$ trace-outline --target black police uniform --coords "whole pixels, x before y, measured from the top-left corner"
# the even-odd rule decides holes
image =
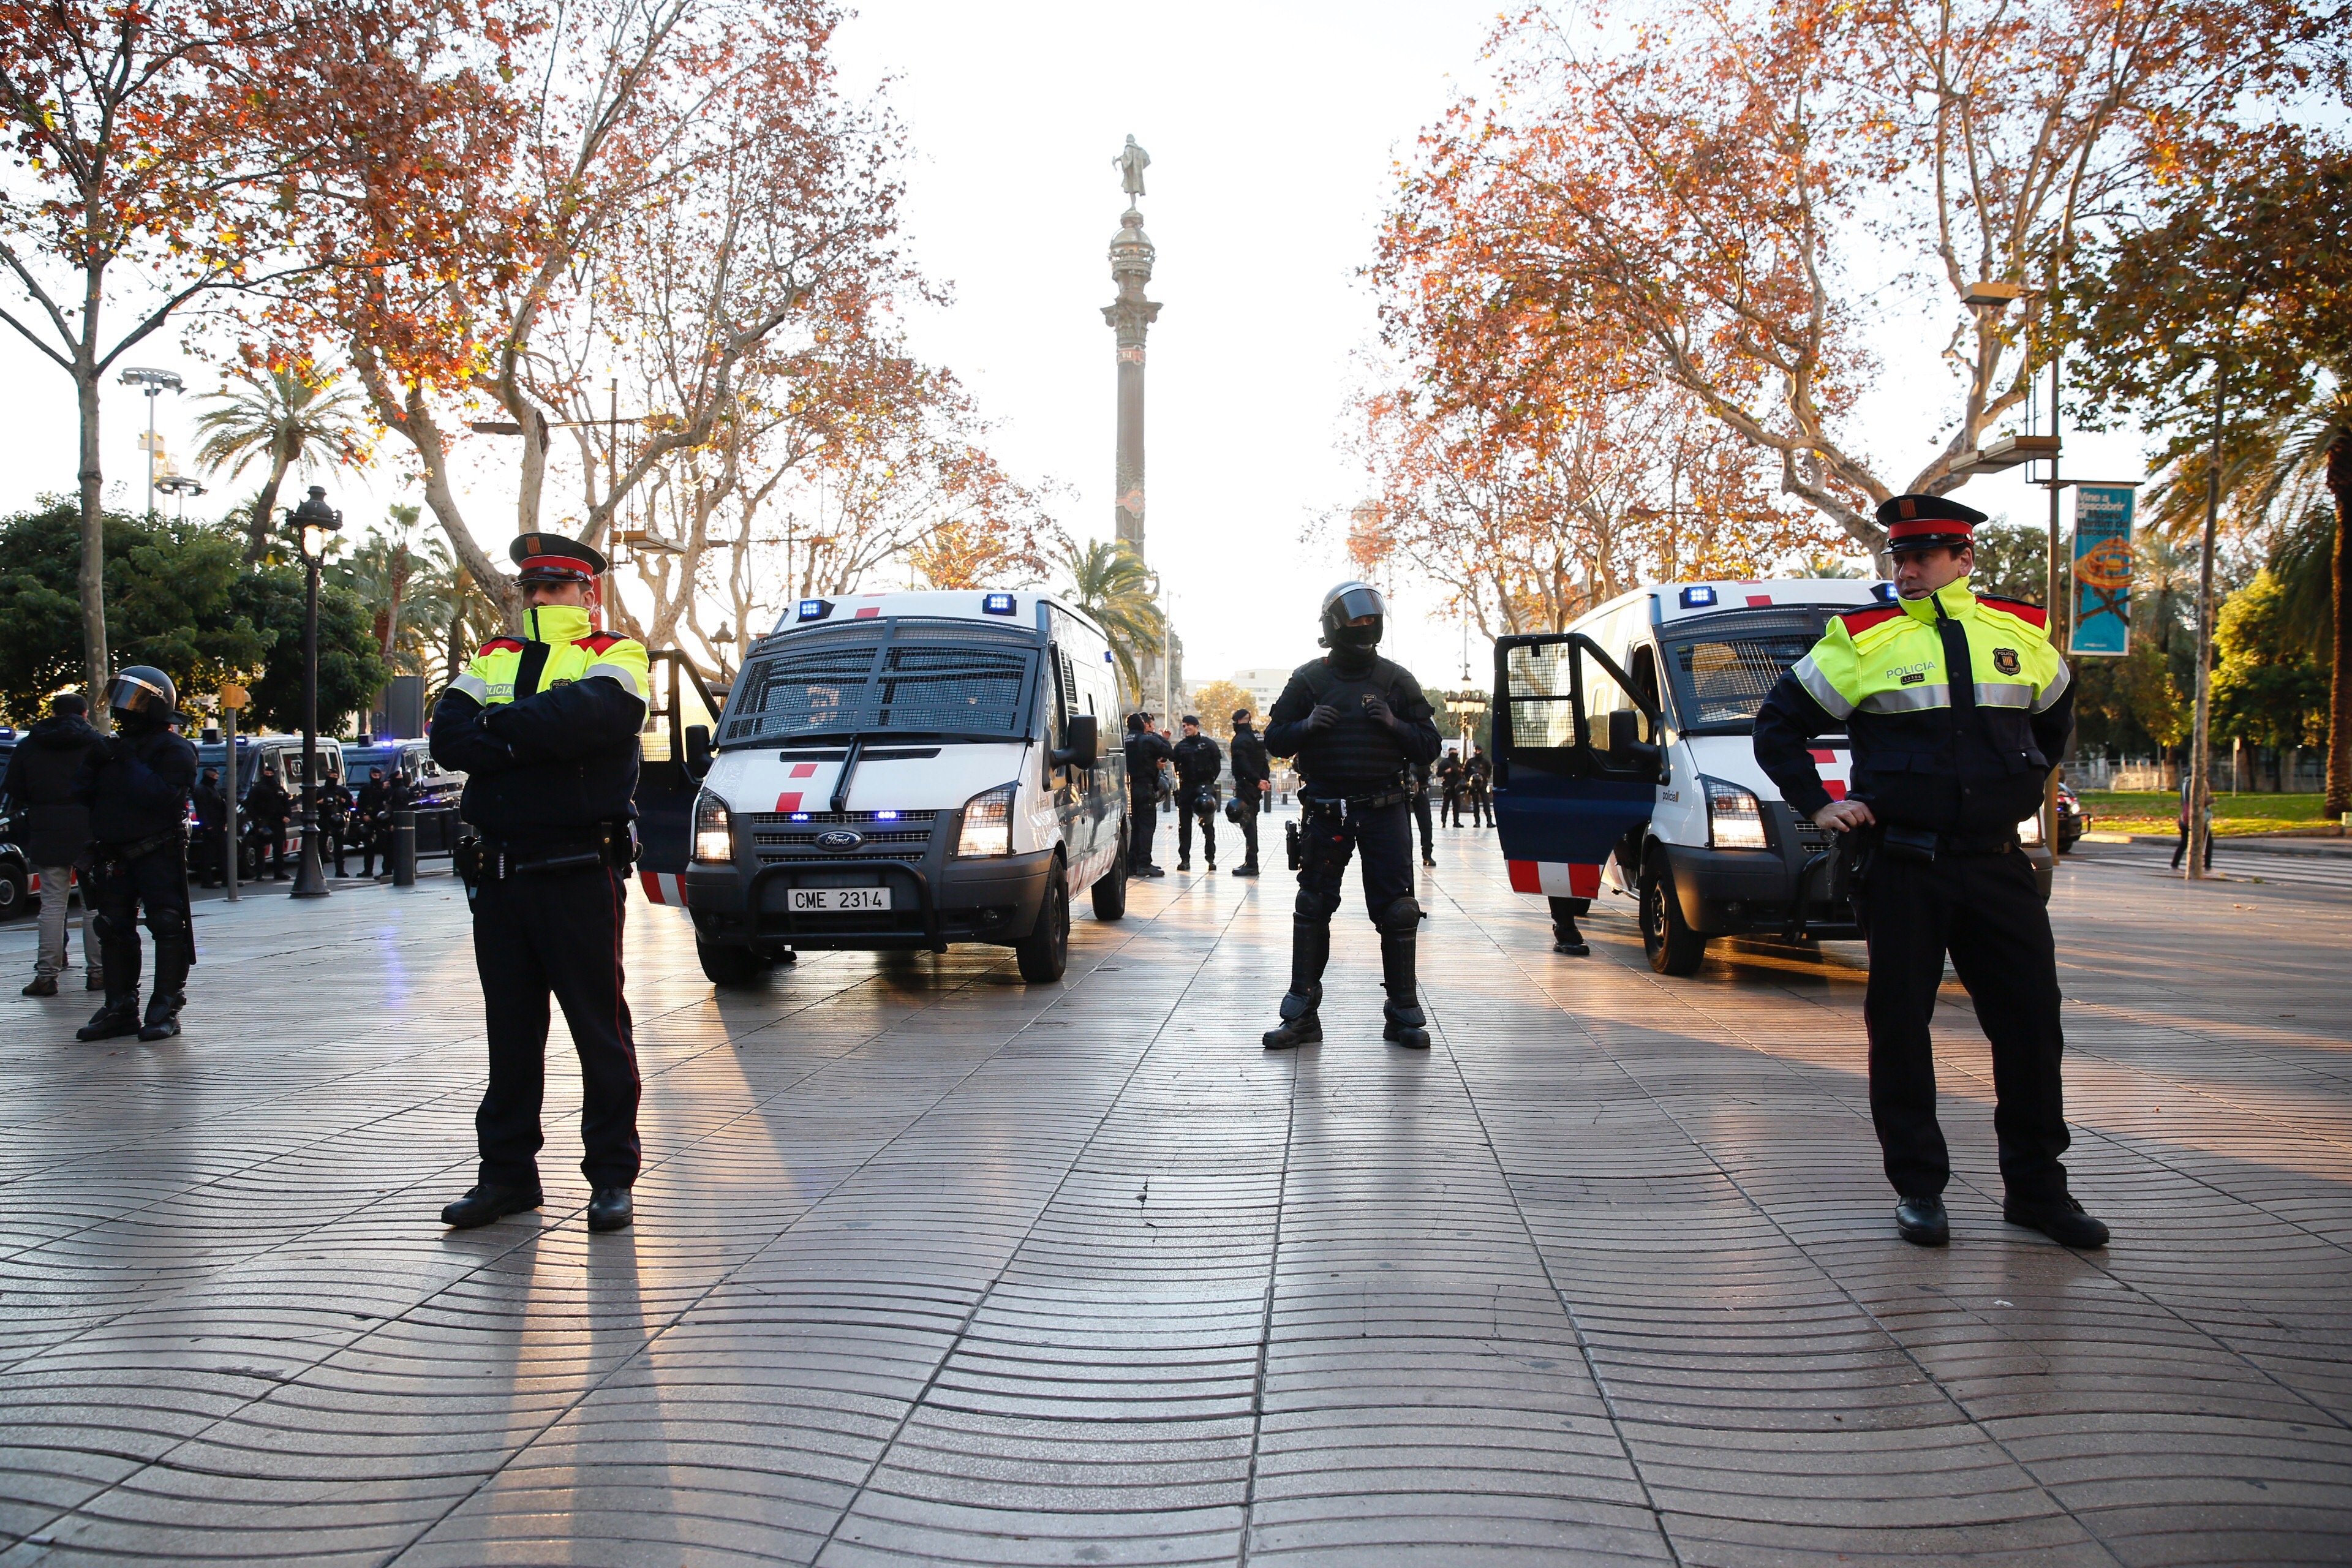
[[[1410,780],[1412,791],[1412,816],[1418,828],[1423,863],[1433,866],[1433,825],[1431,800],[1432,776],[1429,763],[1415,762],[1410,771]]]
[[[1244,858],[1235,874],[1255,875],[1258,873],[1258,817],[1271,795],[1263,786],[1271,781],[1271,768],[1266,744],[1246,719],[1236,719],[1231,750],[1231,766],[1235,786],[1235,817],[1244,842]]]
[[[276,879],[286,879],[285,836],[293,810],[292,799],[272,771],[264,771],[247,792],[243,815],[248,829],[256,837],[255,880],[261,879],[266,872]]]
[[[583,1173],[596,1194],[589,1222],[600,1229],[598,1205],[612,1203],[622,1225],[642,1158],[635,1118],[642,1091],[623,978],[622,948],[644,699],[635,676],[561,679],[542,689],[541,673],[575,646],[604,649],[628,640],[595,632],[560,644],[530,637],[494,639],[439,700],[429,731],[431,754],[442,766],[467,773],[459,816],[477,831],[467,852],[477,962],[485,1000],[489,1080],[477,1116],[481,1185],[443,1214],[451,1225],[476,1225],[540,1202],[537,1167],[551,997],[562,1007],[582,1066]],[[604,565],[587,547],[545,535],[525,535],[515,546],[528,578],[534,568],[530,547]],[[557,609],[526,612],[526,633]]]
[[[1778,681],[1760,708],[1752,731],[1755,756],[1794,810],[1807,818],[1832,802],[1808,747],[1812,737],[1843,730],[1853,750],[1848,797],[1867,804],[1876,821],[1846,846],[1868,947],[1869,1096],[1887,1179],[1906,1202],[1897,1214],[1906,1239],[1940,1243],[1945,1224],[1939,1199],[1950,1175],[1948,1148],[1937,1122],[1930,1024],[1948,952],[1990,1044],[1997,1100],[1995,1124],[2009,1216],[2079,1245],[2097,1245],[2106,1233],[2071,1202],[2062,1155],[2070,1143],[2063,1110],[2061,1001],[2051,924],[2015,826],[2039,811],[2051,761],[2062,755],[2074,727],[2072,682],[2041,712],[1981,707],[1976,683],[1995,672],[1973,669],[1965,629],[1938,608],[1937,630],[1950,691],[1947,706],[1885,710],[1861,705],[1843,720],[1832,716],[1793,669]],[[1910,537],[1965,543],[1979,512],[1939,498],[1899,497],[1881,507],[1880,519],[1927,517],[1959,525],[1948,532]],[[2017,733],[2029,726],[2032,750],[2021,758]]]
[[[1133,877],[1160,874],[1151,858],[1160,792],[1160,763],[1171,756],[1172,749],[1168,741],[1139,722],[1132,721],[1123,747],[1129,794],[1129,873]]]
[[[166,696],[156,713],[113,701],[118,730],[86,754],[76,778],[76,795],[89,805],[91,861],[87,893],[100,941],[106,1002],[78,1037],[97,1040],[136,1032],[144,1040],[178,1035],[187,978],[195,959],[186,866],[186,822],[197,769],[196,748],[167,727],[173,697]],[[137,1004],[142,956],[136,927],[142,910],[156,949],[152,988],[142,1023]],[[135,666],[116,682],[142,670]]]
[[[1300,868],[1294,918],[1292,981],[1282,1005],[1282,1025],[1265,1037],[1270,1048],[1319,1040],[1320,981],[1329,955],[1331,918],[1340,904],[1343,876],[1351,853],[1360,853],[1367,911],[1381,936],[1387,1037],[1415,1047],[1428,1045],[1425,1021],[1418,1004],[1414,961],[1419,911],[1413,892],[1407,772],[1412,763],[1433,761],[1442,747],[1432,708],[1413,675],[1376,654],[1370,645],[1342,642],[1329,625],[1334,604],[1345,611],[1348,592],[1370,592],[1349,584],[1327,601],[1327,638],[1333,652],[1297,668],[1270,712],[1265,743],[1274,755],[1293,757],[1301,777]],[[1367,708],[1373,699],[1387,705],[1391,721],[1379,721]],[[1314,716],[1324,708],[1332,711],[1318,724]]]
[[[1206,734],[1195,734],[1176,742],[1170,755],[1177,775],[1179,869],[1189,869],[1194,822],[1200,824],[1206,866],[1213,870],[1216,855],[1214,824],[1217,803],[1217,787],[1223,765],[1223,752]]]

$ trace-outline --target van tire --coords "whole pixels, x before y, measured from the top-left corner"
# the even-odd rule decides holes
[[[715,986],[722,988],[742,988],[759,984],[766,978],[771,964],[762,956],[747,947],[710,943],[698,936],[696,945],[698,961],[705,975]]]
[[[1685,977],[1696,973],[1703,963],[1709,938],[1686,926],[1670,873],[1662,858],[1653,858],[1645,868],[1637,883],[1640,925],[1644,951],[1653,970],[1666,976]]]
[[[1069,894],[1066,871],[1057,858],[1049,879],[1033,933],[1014,945],[1019,971],[1024,980],[1035,984],[1060,981],[1066,971],[1070,931]]]
[[[1094,916],[1099,921],[1117,921],[1123,918],[1127,906],[1127,868],[1123,852],[1111,870],[1093,884],[1090,890]]]

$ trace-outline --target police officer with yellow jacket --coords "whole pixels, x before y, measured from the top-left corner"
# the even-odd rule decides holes
[[[2038,606],[1971,593],[1972,529],[1985,514],[1940,496],[1904,495],[1882,504],[1898,602],[1835,617],[1822,640],[1775,685],[1754,723],[1754,753],[1792,807],[1836,834],[1859,834],[1856,908],[1863,916],[1871,962],[1865,1000],[1870,1102],[1886,1173],[1898,1195],[1897,1233],[1915,1245],[1943,1246],[1950,1234],[1942,1197],[1950,1165],[1937,1119],[1929,1023],[1948,952],[1991,1046],[2005,1218],[2074,1247],[2102,1247],[2109,1232],[2071,1196],[2061,1156],[2070,1143],[2063,1110],[2060,997],[2052,931],[2017,826],[2040,809],[2046,778],[2074,729],[2072,679]],[[1851,793],[1836,799],[1822,781],[1806,742],[1837,730],[1851,738]]]
[[[468,1229],[541,1205],[537,1168],[550,994],[562,1007],[582,1064],[588,1228],[606,1232],[629,1226],[641,1154],[635,1122],[640,1089],[629,1009],[624,998],[621,952],[640,734],[649,685],[648,655],[636,641],[594,629],[599,579],[608,563],[590,546],[552,534],[526,533],[511,546],[525,602],[524,636],[489,640],[440,697],[429,733],[435,761],[468,775],[459,813],[476,835],[458,853],[475,914],[475,950],[486,1009],[490,1078],[476,1119],[480,1158],[478,1184],[441,1213],[446,1225]]]

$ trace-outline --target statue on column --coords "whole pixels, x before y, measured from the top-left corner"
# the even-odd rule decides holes
[[[1145,194],[1144,171],[1151,162],[1150,156],[1130,133],[1127,136],[1124,149],[1114,161],[1121,174],[1123,190],[1130,197],[1130,205]]]

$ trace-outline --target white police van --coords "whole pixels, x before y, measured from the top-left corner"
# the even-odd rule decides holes
[[[677,874],[705,972],[717,984],[750,984],[796,949],[945,949],[951,942],[1011,945],[1025,980],[1054,981],[1066,967],[1072,889],[1087,889],[1097,919],[1118,920],[1125,911],[1123,753],[1104,741],[1114,729],[1119,690],[1108,637],[1087,616],[1048,595],[1024,592],[937,591],[803,599],[747,654],[708,747],[692,732],[683,744],[700,777],[681,867],[646,861],[646,885]]]
[[[1652,967],[1672,976],[1696,973],[1713,935],[1858,937],[1850,904],[1830,899],[1831,835],[1786,805],[1752,755],[1753,716],[1779,678],[1820,639],[1832,615],[1892,602],[1892,584],[1849,578],[1665,584],[1636,590],[1588,613],[1564,633],[1506,637],[1496,643],[1492,754],[1496,826],[1515,890],[1554,899],[1596,899],[1605,888],[1637,899],[1641,934]],[[1843,795],[1852,756],[1843,733],[1817,737],[1812,754],[1832,795]],[[2019,825],[2047,898],[2051,866],[2036,818]]]

